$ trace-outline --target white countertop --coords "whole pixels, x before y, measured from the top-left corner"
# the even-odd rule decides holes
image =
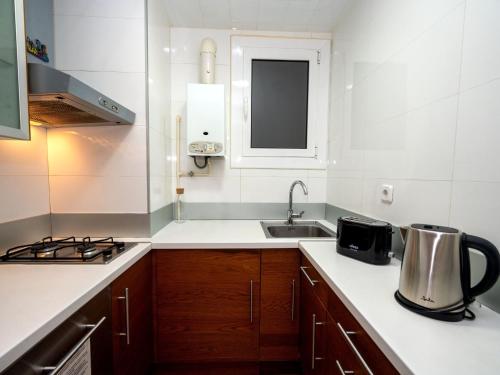
[[[403,374],[500,374],[500,315],[485,307],[473,306],[477,320],[454,323],[437,321],[417,315],[404,309],[394,300],[393,293],[398,288],[400,262],[394,259],[388,266],[373,266],[336,254],[335,241],[317,240],[300,240],[300,248],[384,353]],[[82,306],[119,275],[132,265],[151,249],[226,249],[293,248],[299,246],[299,239],[266,239],[259,220],[192,220],[181,224],[171,223],[161,230],[147,243],[140,244],[107,265],[0,265],[0,299],[2,303],[0,310],[0,372],[4,369]],[[335,231],[335,226],[325,220],[319,220],[324,225]]]
[[[377,266],[363,263],[336,253],[335,244],[324,242],[300,241],[300,247],[303,253],[316,268],[321,275],[376,343],[401,373],[423,375],[442,374],[500,374],[500,314],[478,304],[471,305],[471,309],[476,315],[476,321],[449,322],[438,321],[418,315],[403,308],[395,300],[393,294],[398,288],[400,269],[400,262],[394,258],[388,266]]]
[[[150,243],[141,243],[124,253],[108,264],[84,265],[63,264],[48,265],[0,264],[0,299],[1,303],[0,314],[0,372],[2,371],[86,303],[118,276],[137,261],[151,249]]]
[[[233,249],[285,248],[292,247],[297,248],[299,239],[295,238],[266,238],[259,220],[190,220],[180,224],[171,222],[151,238],[153,249]],[[335,226],[325,220],[316,220],[331,230],[335,230]],[[267,222],[283,223],[283,220],[264,220]],[[325,238],[320,238],[322,242],[329,241]]]

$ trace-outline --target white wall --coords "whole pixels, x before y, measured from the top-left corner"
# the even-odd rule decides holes
[[[164,7],[166,3],[162,0],[148,0],[148,106],[149,142],[149,187],[150,213],[172,203],[172,179],[171,144],[170,139],[171,133],[171,113],[170,109],[171,101],[170,97],[171,91],[170,78],[170,27],[168,23],[168,16]]]
[[[63,70],[95,88],[136,112],[137,117],[133,126],[48,129],[48,145],[51,209],[53,213],[148,213],[146,104],[145,27],[144,0],[112,0],[104,1],[54,0],[56,68]]]
[[[498,21],[500,2],[496,0],[390,1],[356,0],[350,12],[344,15],[334,32],[332,75],[332,92],[327,203],[399,224],[422,222],[453,226],[490,239],[500,248],[500,149],[498,145],[500,138],[500,25]],[[381,203],[378,194],[381,183],[394,184],[394,203]]]
[[[304,197],[302,193],[296,193],[295,200],[299,202],[323,203],[326,199],[326,171],[310,170],[268,169],[230,169],[229,130],[230,66],[230,35],[235,34],[310,37],[329,39],[331,34],[258,32],[207,29],[171,28],[171,55],[172,109],[171,113],[172,129],[171,138],[173,155],[175,155],[175,117],[179,115],[186,119],[186,87],[187,83],[199,82],[198,77],[199,48],[202,40],[207,37],[213,38],[217,44],[216,75],[216,82],[225,84],[226,100],[226,145],[227,155],[225,159],[214,159],[211,177],[182,178],[181,184],[185,189],[184,201],[192,202],[287,202],[289,185],[296,179],[301,179],[309,186],[309,197]],[[190,158],[186,156],[186,149],[185,130],[182,134],[181,164],[183,170],[197,170]]]
[[[45,128],[31,127],[31,141],[0,140],[0,223],[42,215],[50,213],[49,196],[47,154],[46,132]]]

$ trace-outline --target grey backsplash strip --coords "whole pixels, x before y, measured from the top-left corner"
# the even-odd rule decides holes
[[[0,255],[4,253],[8,248],[22,244],[25,244],[34,242],[51,235],[51,225],[50,214],[27,218],[0,224]]]
[[[486,264],[484,256],[474,251],[470,251],[471,269],[471,273],[472,285],[475,285],[481,278],[484,274]],[[500,279],[489,291],[477,298],[479,302],[500,313]],[[326,204],[326,219],[335,224],[340,216],[352,215],[365,218],[367,217],[335,206]],[[397,259],[401,259],[403,254],[403,243],[399,231],[399,227],[393,226],[392,247]]]
[[[172,221],[173,211],[173,205],[169,204],[149,214],[130,214],[126,213],[120,214],[51,214],[53,237],[60,237],[73,235],[78,237],[85,236],[98,237],[111,236],[115,237],[148,238]]]
[[[150,214],[59,214],[43,215],[0,224],[0,254],[10,247],[21,244],[37,241],[46,236],[62,237],[71,235],[100,237],[107,236],[148,238],[170,222],[173,218],[174,205],[170,204]],[[287,203],[184,203],[183,210],[183,218],[192,220],[229,219],[285,219],[288,207]],[[305,210],[304,219],[325,219],[336,224],[338,217],[349,215],[364,216],[335,206],[318,203],[298,203],[293,206],[296,211]],[[500,313],[500,280],[492,289],[478,298],[478,301]],[[483,276],[485,267],[485,261],[483,256],[475,252],[471,252],[472,279],[474,284]],[[403,246],[398,227],[393,227],[393,249],[397,258],[401,259]]]
[[[170,204],[159,209],[155,211],[150,214],[150,227],[151,237],[155,234],[161,229],[173,220],[173,214],[174,204],[170,202]]]
[[[85,236],[98,237],[112,236],[115,237],[138,237],[146,238],[150,237],[150,214],[51,214],[53,236],[57,237],[72,236],[81,237]]]
[[[288,207],[288,203],[200,203],[188,202],[183,204],[183,218],[193,220],[241,220],[264,219],[286,219]],[[325,218],[325,204],[321,203],[295,203],[294,208],[295,212],[304,211],[303,219],[321,219]]]

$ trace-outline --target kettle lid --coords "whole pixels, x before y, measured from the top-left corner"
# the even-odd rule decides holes
[[[458,234],[460,231],[457,229],[449,227],[436,225],[426,224],[411,224],[411,228],[413,229],[429,231],[444,233],[449,234]]]

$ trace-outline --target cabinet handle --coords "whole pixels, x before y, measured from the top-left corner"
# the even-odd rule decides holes
[[[315,362],[319,360],[323,360],[325,358],[320,357],[316,357],[316,352],[315,354],[316,348],[316,342],[315,344],[316,338],[316,326],[325,324],[322,322],[317,322],[316,319],[316,314],[312,314],[312,338],[311,359],[311,369],[314,370],[315,368]]]
[[[317,282],[318,284],[318,280],[314,280],[307,274],[306,269],[310,267],[302,266],[300,268],[303,273],[311,285],[312,286],[314,287]]]
[[[337,360],[336,359],[336,364],[339,371],[341,375],[343,375],[354,374],[355,372],[351,370],[344,370],[341,365],[339,361]]]
[[[360,353],[352,341],[350,337],[350,336],[355,335],[358,333],[354,331],[345,331],[341,324],[337,323],[338,328],[349,345],[354,352],[356,356],[363,366],[365,370],[369,375],[373,375],[373,373]]]
[[[253,280],[250,280],[250,323],[253,323]]]
[[[291,308],[291,320],[294,321],[294,317],[295,303],[295,279],[292,279],[292,291]]]
[[[125,295],[117,297],[117,299],[126,301],[125,302],[125,307],[126,327],[126,332],[121,332],[117,334],[120,336],[125,336],[127,345],[131,344],[130,343],[130,337],[129,316],[129,289],[125,287],[124,291]]]
[[[96,324],[87,324],[82,326],[86,328],[91,328],[91,330],[81,338],[73,348],[61,359],[56,366],[47,366],[40,368],[44,372],[50,371],[50,375],[56,374],[73,356],[85,343],[103,323],[107,319],[104,315]]]

